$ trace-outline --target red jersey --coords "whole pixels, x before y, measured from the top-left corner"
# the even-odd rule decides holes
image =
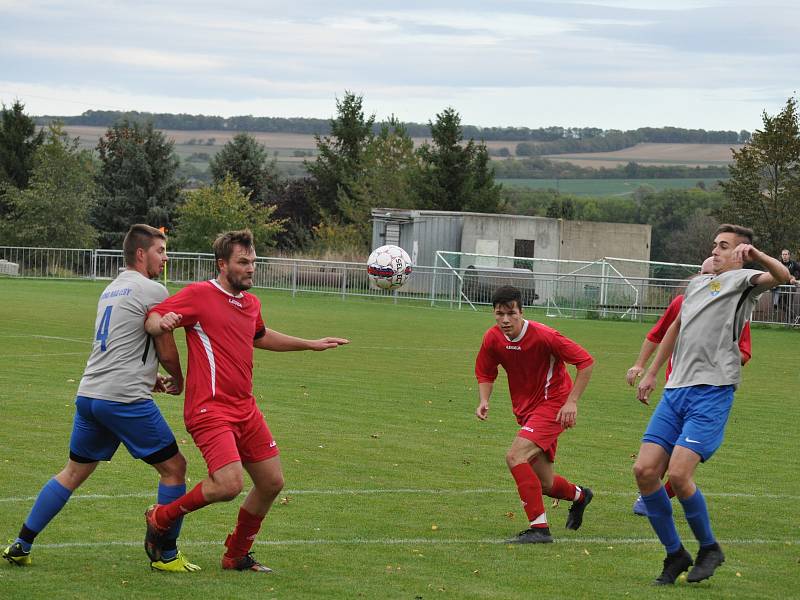
[[[181,326],[185,328],[188,351],[188,363],[185,394],[184,417],[187,425],[199,418],[212,417],[217,415],[235,419],[249,416],[257,407],[252,393],[253,341],[266,330],[261,315],[261,304],[256,296],[243,292],[236,297],[224,290],[215,279],[189,285],[153,308],[151,312],[163,314],[174,312],[182,315]]]
[[[683,299],[683,295],[677,295],[671,302],[663,314],[646,336],[646,339],[653,343],[657,344],[661,343],[668,329],[678,316],[681,310]],[[749,322],[746,322],[739,339],[739,347],[742,358],[742,365],[746,364],[751,359],[751,334]],[[672,369],[672,362],[670,356],[666,368],[665,379],[668,380]]]
[[[548,401],[564,404],[572,388],[572,381],[564,363],[575,365],[580,370],[593,364],[593,359],[585,349],[556,330],[537,322],[525,321],[520,335],[511,341],[498,326],[494,326],[486,332],[476,360],[475,373],[479,383],[495,382],[498,372],[497,365],[502,365],[507,375],[513,411],[519,423],[523,424],[526,418],[539,404]]]

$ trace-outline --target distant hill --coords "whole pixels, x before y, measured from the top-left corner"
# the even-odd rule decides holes
[[[747,131],[712,131],[671,127],[645,127],[627,131],[582,127],[565,127],[555,126],[533,129],[525,127],[483,127],[463,125],[463,134],[466,139],[493,141],[521,142],[515,153],[519,155],[536,155],[583,152],[613,151],[643,143],[738,144],[749,141],[751,133]],[[89,110],[78,116],[58,116],[46,115],[34,117],[39,126],[57,120],[71,126],[108,127],[124,119],[143,122],[150,121],[157,129],[187,131],[253,132],[328,135],[330,131],[330,121],[326,119],[306,118],[255,117],[250,115],[229,117],[181,114]],[[404,123],[409,136],[417,138],[430,138],[429,124]],[[381,123],[375,123],[375,132],[380,129]]]

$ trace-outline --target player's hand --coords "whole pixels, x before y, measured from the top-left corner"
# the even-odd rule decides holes
[[[750,244],[744,243],[737,245],[733,252],[732,257],[735,260],[744,263],[758,261],[761,252],[752,245]]]
[[[182,315],[173,312],[169,312],[162,316],[160,322],[160,327],[163,332],[168,332],[172,331],[179,326],[180,322],[182,318]]]
[[[349,340],[344,338],[326,337],[317,340],[313,340],[311,344],[311,349],[315,351],[323,351],[329,349],[335,348],[339,346],[349,344]]]
[[[635,383],[637,378],[641,377],[644,372],[644,368],[637,365],[635,365],[627,370],[626,376],[626,380],[629,386],[633,386]]]
[[[183,390],[183,383],[184,383],[182,378],[176,378],[172,376],[164,376],[165,388],[165,392],[170,395],[180,395]]]
[[[568,399],[558,412],[555,418],[556,422],[558,422],[566,429],[573,427],[576,423],[577,413],[577,406],[576,402]]]
[[[641,380],[637,389],[637,399],[644,404],[649,404],[648,400],[650,395],[655,388],[655,375],[647,373]]]
[[[165,383],[166,377],[160,374],[157,374],[156,379],[152,391],[158,393],[164,393],[166,390],[166,385]]]
[[[485,420],[488,418],[489,404],[481,402],[477,408],[475,412],[477,418],[481,420]]]

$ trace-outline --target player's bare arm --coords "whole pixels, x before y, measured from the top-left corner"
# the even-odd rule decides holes
[[[256,348],[278,352],[311,350],[314,351],[322,351],[338,347],[349,343],[349,339],[334,337],[326,337],[314,340],[301,338],[292,336],[270,329],[266,329],[264,335],[255,340],[253,344]]]
[[[478,384],[479,398],[479,404],[475,412],[478,419],[485,420],[488,418],[489,405],[489,401],[493,388],[493,382],[484,382]]]
[[[172,312],[161,315],[156,312],[152,312],[145,321],[145,329],[147,333],[155,338],[167,332],[171,332],[180,325],[182,315]]]
[[[768,272],[757,276],[752,282],[761,290],[765,290],[770,289],[779,285],[790,283],[792,277],[786,266],[782,264],[779,260],[768,255],[749,244],[740,244],[733,250],[733,259],[743,263],[752,262],[757,262],[765,268]]]
[[[645,338],[636,361],[633,366],[629,368],[626,374],[626,380],[629,386],[633,386],[638,378],[642,376],[645,371],[645,365],[652,354],[656,351],[658,344],[655,343],[646,338]]]
[[[163,382],[165,392],[172,395],[178,395],[182,392],[184,383],[183,375],[178,350],[172,332],[168,332],[153,338],[159,361],[169,375]]]
[[[659,347],[655,357],[648,370],[640,382],[637,391],[637,399],[644,404],[649,404],[648,400],[650,395],[655,388],[655,381],[661,368],[667,360],[672,354],[680,327],[681,320],[679,315],[668,329]]]
[[[578,369],[575,378],[572,389],[566,401],[557,414],[555,419],[565,428],[570,428],[575,426],[577,418],[577,403],[588,385],[594,365],[591,364],[581,369]]]

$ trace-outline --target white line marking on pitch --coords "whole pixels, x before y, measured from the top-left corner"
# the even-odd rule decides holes
[[[430,538],[384,539],[349,538],[351,539],[328,539],[256,540],[255,545],[267,546],[302,545],[382,545],[386,546],[399,545],[482,545],[503,545],[508,544],[507,540],[496,538],[468,539],[436,539]],[[598,544],[609,545],[660,544],[657,538],[615,538],[595,537],[579,538],[558,538],[554,540],[556,544]],[[110,541],[106,542],[67,542],[47,544],[36,544],[35,548],[89,548],[115,546],[134,547],[141,547],[141,541]],[[722,545],[800,545],[800,539],[765,539],[761,538],[745,539],[719,539]],[[180,547],[209,546],[222,546],[222,540],[206,541],[180,540]]]
[[[407,495],[464,495],[487,494],[513,494],[513,489],[442,489],[391,488],[387,489],[323,489],[283,490],[280,494],[284,496],[315,495],[342,496],[409,494]],[[156,494],[155,489],[151,492],[144,492],[113,494],[76,494],[71,496],[70,500],[114,500],[126,498],[154,498]],[[717,493],[704,491],[704,495],[709,497],[728,498],[763,499],[792,500],[800,500],[800,496],[785,494],[766,494],[732,493],[721,492]],[[626,491],[595,491],[596,496],[626,497],[635,498],[637,490],[633,489]],[[0,503],[27,502],[35,500],[37,496],[22,496],[18,497],[0,497]]]

